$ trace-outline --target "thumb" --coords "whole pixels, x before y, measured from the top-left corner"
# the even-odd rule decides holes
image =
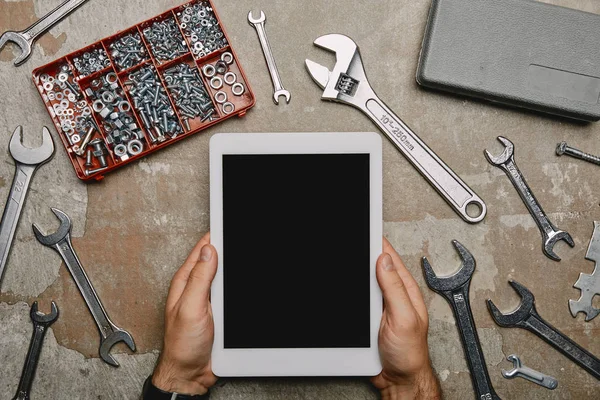
[[[198,260],[190,273],[186,286],[181,297],[182,302],[198,303],[199,301],[208,303],[211,284],[215,276],[217,269],[217,259],[218,259],[216,250],[211,244],[206,244],[201,250],[199,259]]]
[[[398,321],[413,315],[415,311],[404,283],[397,271],[392,258],[389,254],[383,253],[379,258],[377,262],[376,273],[378,282],[383,294],[386,310],[394,320]]]

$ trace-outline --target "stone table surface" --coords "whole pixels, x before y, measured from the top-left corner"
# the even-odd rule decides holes
[[[600,356],[600,317],[587,323],[581,314],[573,319],[568,308],[568,299],[578,299],[580,292],[572,287],[581,272],[591,273],[595,265],[584,258],[595,220],[600,220],[599,167],[554,154],[556,144],[564,140],[591,153],[600,154],[600,125],[579,123],[418,88],[414,78],[430,0],[336,1],[266,1],[262,2],[213,0],[256,95],[258,104],[243,118],[230,119],[107,176],[101,183],[85,184],[77,179],[30,76],[33,69],[180,4],[173,0],[102,0],[87,3],[39,40],[28,63],[13,68],[11,48],[0,53],[0,148],[6,149],[10,135],[17,125],[24,125],[26,145],[38,146],[42,125],[50,126],[58,147],[54,160],[38,171],[23,212],[0,292],[0,400],[13,398],[32,330],[27,306],[37,299],[46,312],[51,298],[59,303],[61,317],[48,333],[33,390],[33,398],[135,399],[145,378],[150,374],[161,347],[164,303],[170,279],[196,241],[209,229],[208,142],[213,133],[230,132],[378,131],[362,113],[352,108],[319,100],[321,92],[308,76],[303,65],[305,57],[331,64],[334,59],[311,44],[321,34],[337,32],[351,36],[359,45],[372,84],[378,93],[487,203],[490,212],[483,223],[470,226],[461,220],[388,141],[384,139],[384,234],[397,249],[423,289],[430,314],[430,344],[432,361],[447,399],[473,399],[473,389],[453,316],[446,301],[426,288],[420,268],[420,258],[427,255],[438,273],[450,274],[460,263],[450,241],[457,238],[471,250],[478,263],[470,291],[473,310],[491,378],[498,394],[504,399],[597,399],[600,395],[600,383],[532,334],[522,330],[500,328],[492,321],[484,302],[490,297],[506,312],[518,304],[519,298],[506,282],[516,278],[535,293],[539,314],[592,353]],[[65,209],[73,220],[73,243],[112,320],[132,332],[139,349],[134,355],[119,345],[113,351],[122,367],[115,369],[98,359],[98,331],[70,276],[56,253],[39,245],[32,234],[31,223],[52,228],[56,223],[50,207]],[[213,399],[374,399],[378,396],[367,379],[341,378],[337,379],[223,379],[213,391]],[[502,149],[495,139],[499,134],[512,139],[517,147],[517,162],[552,221],[574,237],[575,249],[561,243],[555,248],[563,260],[558,264],[542,255],[538,229],[504,173],[488,164],[483,155],[483,148]],[[273,105],[271,84],[255,32],[246,21],[247,11],[260,8],[268,15],[267,28],[283,81],[293,97],[290,105]],[[0,31],[22,29],[59,4],[59,0],[0,0]],[[509,381],[501,377],[500,370],[512,367],[505,357],[513,352],[521,356],[526,365],[557,377],[560,386],[552,392],[520,379]],[[6,198],[14,172],[13,160],[5,152],[0,167],[0,198]],[[598,0],[551,0],[554,4],[600,13]]]

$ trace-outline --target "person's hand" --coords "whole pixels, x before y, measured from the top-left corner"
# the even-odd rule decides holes
[[[211,369],[211,355],[214,333],[213,317],[209,297],[211,284],[217,269],[217,254],[215,248],[209,244],[211,234],[207,233],[194,248],[185,262],[173,277],[166,302],[165,317],[165,332],[163,349],[152,377],[152,384],[161,390],[183,394],[198,395],[206,393],[209,387],[215,384],[217,379]]]
[[[384,309],[379,334],[379,350],[383,368],[382,372],[371,380],[380,391],[383,399],[441,399],[440,385],[430,364],[427,339],[428,325],[428,313],[420,290],[417,283],[405,266],[397,253],[384,237],[383,242],[384,253],[378,259],[376,268],[377,278],[384,297]]]

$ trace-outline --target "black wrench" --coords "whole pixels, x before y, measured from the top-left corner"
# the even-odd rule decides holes
[[[525,287],[517,282],[512,280],[508,282],[513,288],[522,298],[521,305],[514,311],[504,315],[495,305],[491,300],[487,299],[487,304],[490,312],[494,320],[499,326],[504,327],[511,328],[515,327],[525,329],[535,334],[583,368],[589,373],[600,381],[600,360],[584,349],[550,324],[540,317],[535,306],[535,298],[531,292]]]
[[[34,302],[30,310],[30,316],[34,327],[28,351],[17,391],[16,395],[14,396],[13,400],[26,400],[30,399],[30,392],[34,378],[47,328],[57,320],[59,315],[59,311],[56,303],[52,300],[50,314],[44,314],[38,311],[38,303]]]
[[[52,207],[52,211],[61,222],[61,224],[56,232],[45,236],[35,224],[33,226],[34,233],[38,241],[42,244],[53,249],[59,253],[77,286],[89,310],[92,315],[100,333],[100,343],[99,354],[102,359],[111,366],[118,367],[118,363],[110,353],[111,348],[118,342],[124,342],[132,352],[136,350],[135,344],[133,338],[130,333],[118,327],[111,321],[72,246],[70,235],[71,227],[71,222],[68,216],[63,212]]]
[[[456,320],[464,350],[477,400],[501,400],[495,392],[490,379],[474,321],[469,299],[469,290],[471,279],[475,269],[475,259],[463,245],[454,239],[452,242],[462,260],[461,268],[453,275],[446,277],[437,277],[426,257],[423,257],[422,261],[426,282],[430,289],[444,297],[451,306]]]

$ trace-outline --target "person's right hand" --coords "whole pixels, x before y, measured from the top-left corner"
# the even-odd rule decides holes
[[[376,268],[377,278],[384,297],[384,308],[379,335],[379,350],[383,368],[382,372],[371,380],[380,391],[383,399],[441,399],[440,385],[430,364],[427,339],[428,325],[428,315],[421,291],[417,283],[405,266],[397,253],[384,237],[383,242],[384,253],[378,259]]]

